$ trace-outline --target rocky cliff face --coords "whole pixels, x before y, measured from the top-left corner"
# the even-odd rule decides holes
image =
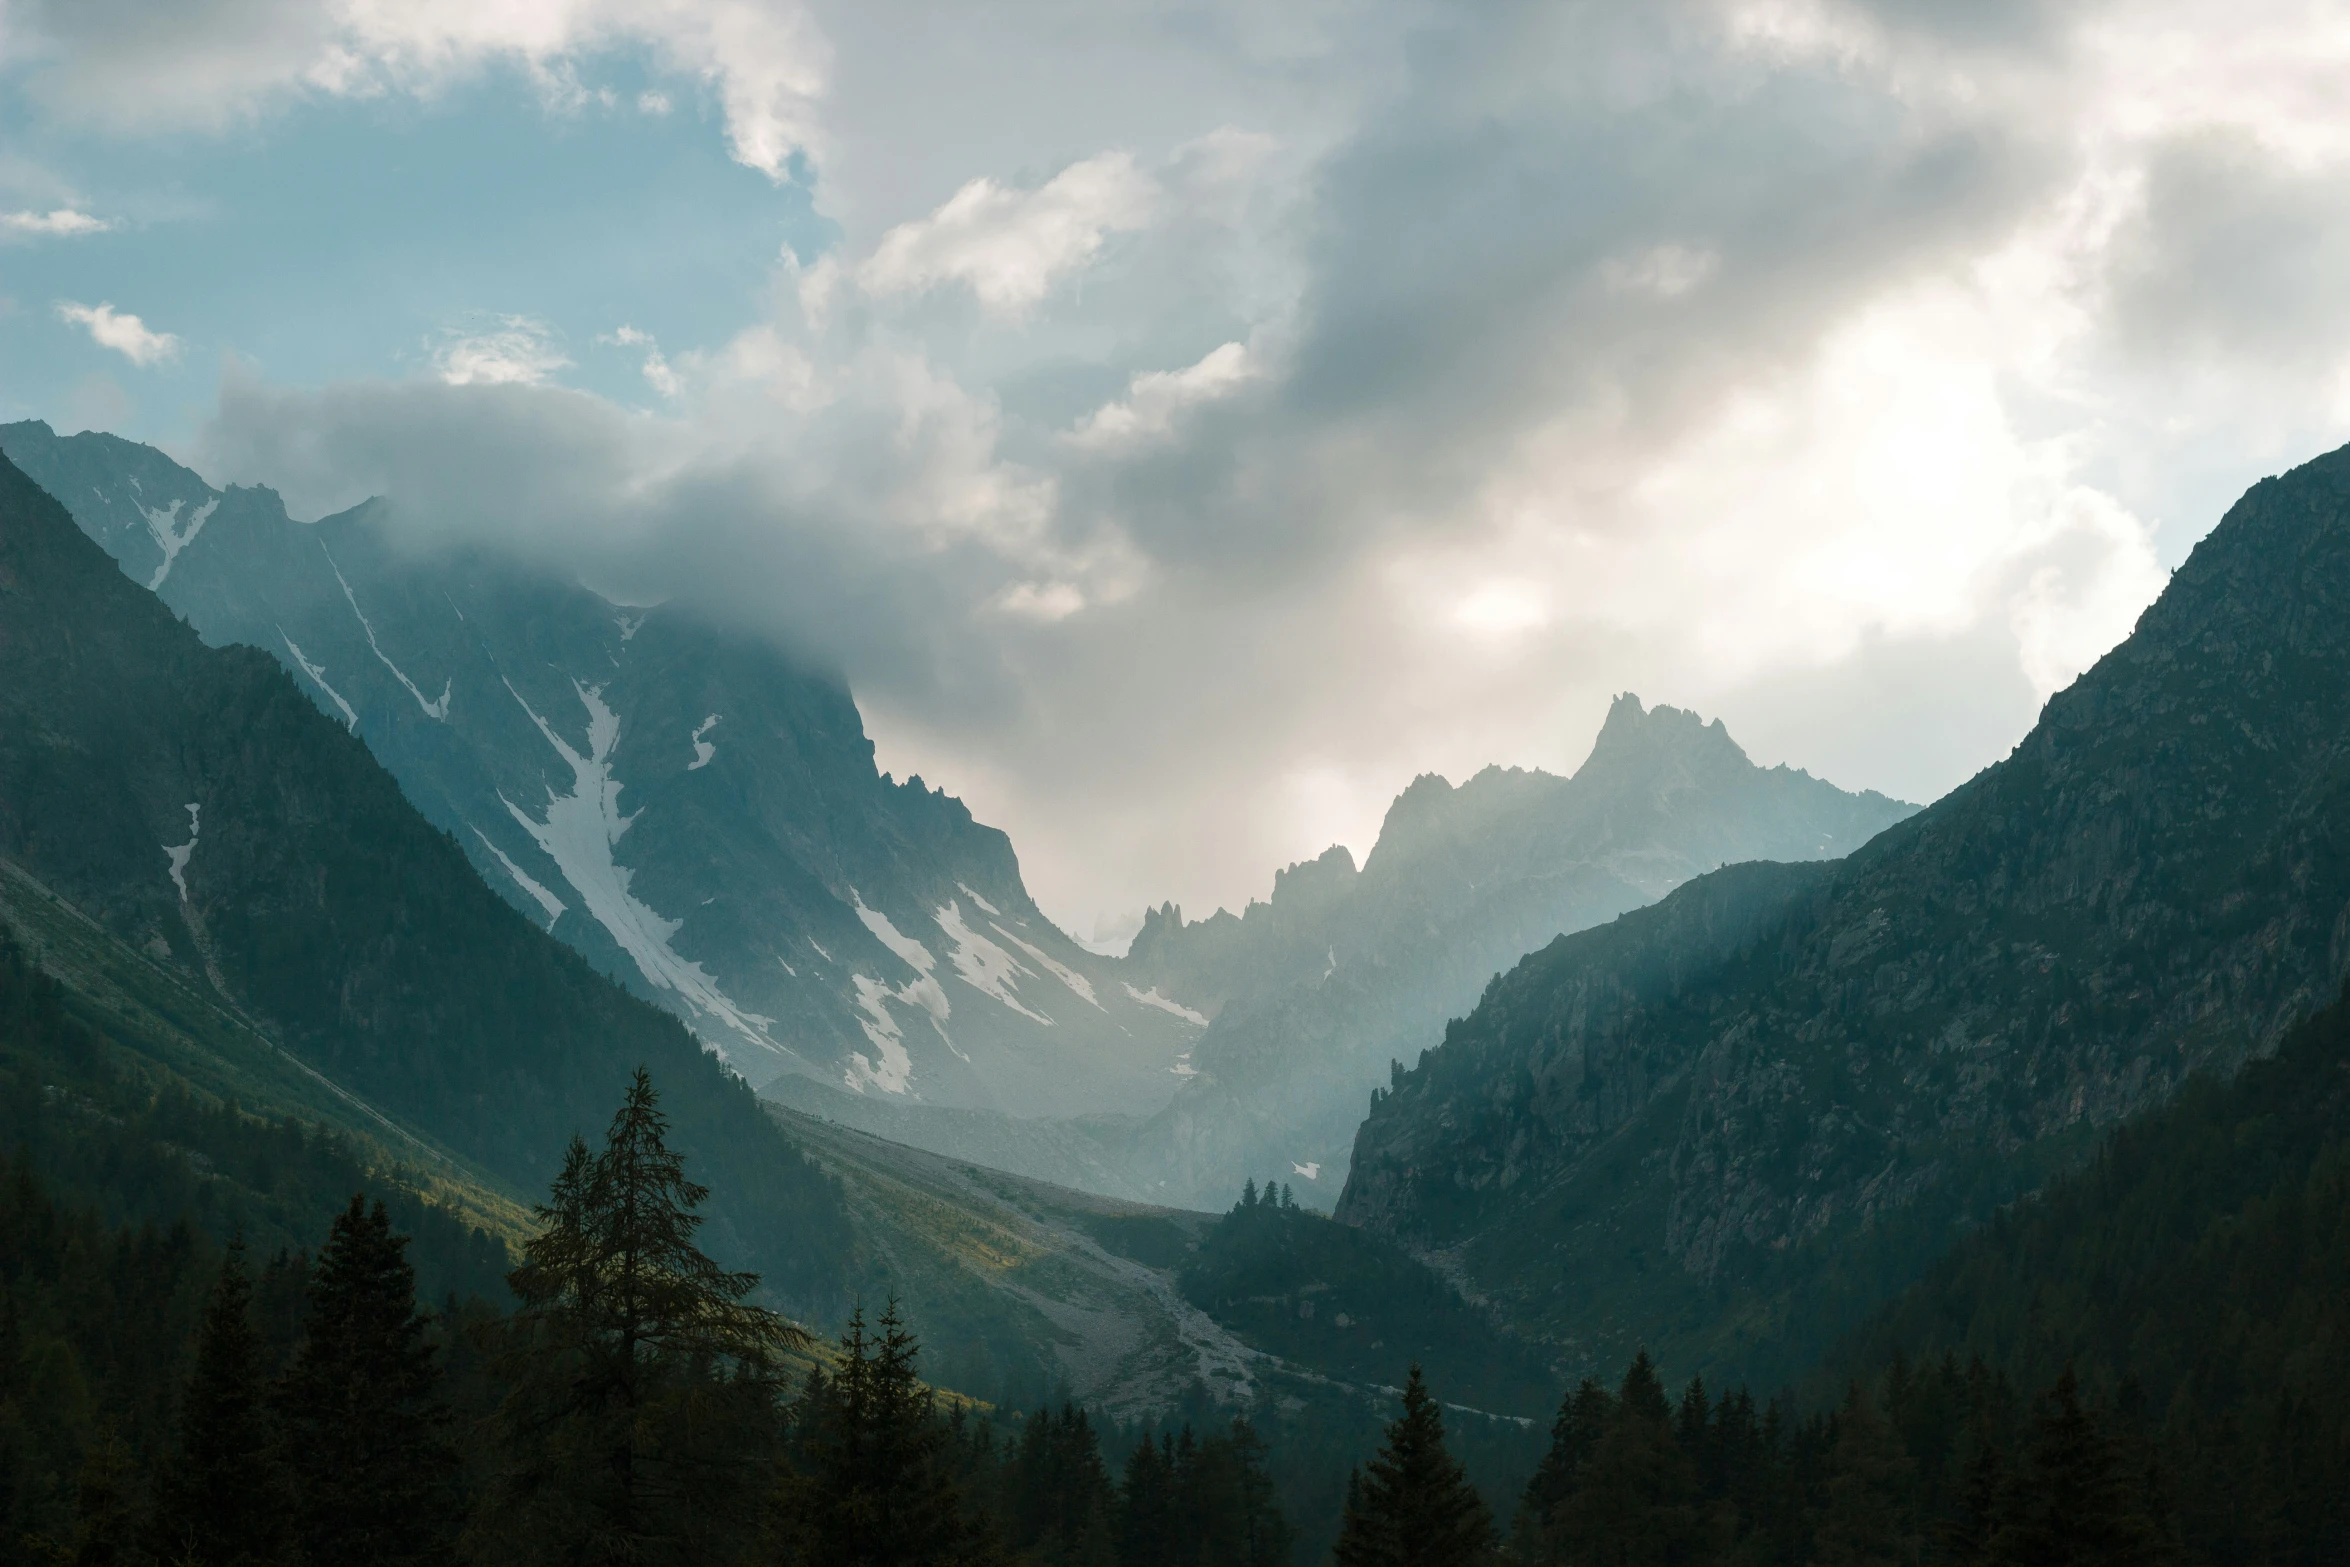
[[[1129,1145],[1137,1181],[1175,1201],[1220,1207],[1249,1175],[1293,1183],[1302,1201],[1330,1204],[1344,1183],[1348,1153],[1370,1089],[1388,1081],[1391,1059],[1413,1057],[1451,1018],[1465,1013],[1494,974],[1550,940],[1649,903],[1696,875],[1739,860],[1808,860],[1846,854],[1915,808],[1872,794],[1852,795],[1796,770],[1757,768],[1719,722],[1626,695],[1615,702],[1586,762],[1572,777],[1491,767],[1457,788],[1436,776],[1418,778],[1392,804],[1376,846],[1359,873],[1343,848],[1280,874],[1272,901],[1186,925],[1172,907],[1158,912],[1135,942],[1130,959],[1161,990],[1212,1017],[1181,1093]]]
[[[1511,971],[1375,1107],[1361,1129],[1340,1217],[1459,1254],[1466,1271],[1522,1321],[1605,1358],[1637,1340],[1740,1370],[1787,1362],[1916,1273],[1955,1232],[2065,1163],[2103,1126],[2170,1093],[2192,1072],[2230,1070],[2336,992],[2350,963],[2350,449],[2254,487],[2195,552],[2129,639],[2056,699],[2011,757],[1837,865],[1789,883],[1735,922],[1698,919],[1752,873],[1703,876],[1652,910],[1552,944]]]
[[[837,677],[670,609],[630,607],[482,556],[417,558],[397,550],[384,511],[373,503],[315,524],[296,523],[267,489],[216,490],[154,450],[99,434],[60,438],[40,423],[0,427],[0,447],[64,502],[81,528],[213,645],[250,644],[278,661],[314,706],[360,738],[505,901],[641,995],[671,1010],[756,1085],[796,1072],[880,1100],[1055,1114],[1155,1111],[1173,1092],[1200,1025],[1127,989],[1120,966],[1077,947],[1028,898],[1010,842],[941,791],[880,775],[851,694]]]

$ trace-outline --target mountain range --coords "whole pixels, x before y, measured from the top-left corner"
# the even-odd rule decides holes
[[[842,1056],[815,1067],[734,992],[637,956],[587,900],[688,883],[665,860],[581,859],[568,831],[615,849],[662,792],[657,768],[619,781],[621,699],[727,653],[719,632],[472,561],[407,561],[378,511],[301,526],[257,490],[135,509],[148,556],[103,487],[78,519],[6,460],[0,470],[0,1140],[11,1163],[9,1210],[54,1240],[119,1224],[122,1253],[185,1283],[194,1229],[298,1247],[358,1184],[387,1193],[434,1288],[492,1293],[572,1135],[596,1130],[634,1067],[653,1071],[676,1145],[708,1187],[706,1244],[763,1277],[763,1298],[823,1325],[884,1292],[898,1296],[940,1381],[1023,1403],[1064,1393],[1118,1419],[1247,1407],[1274,1443],[1284,1494],[1334,1528],[1348,1453],[1367,1449],[1399,1365],[1416,1359],[1457,1398],[1451,1430],[1488,1487],[1513,1495],[1560,1388],[1649,1348],[1671,1374],[1725,1383],[1870,1378],[1902,1420],[1910,1353],[1977,1352],[2028,1386],[2075,1364],[2198,1469],[2180,1507],[2201,1560],[2249,1560],[2229,1540],[2341,1538],[2339,1452],[2311,1416],[2337,1404],[2346,1016],[2350,945],[2350,448],[2254,487],[2197,549],[2129,639],[2054,700],[2013,754],[1924,812],[1750,763],[1719,724],[1622,698],[1573,778],[1501,771],[1413,784],[1359,872],[1343,850],[1282,873],[1271,902],[1193,923],[1162,907],[1131,954],[1070,972],[1182,1027],[1104,1069],[1071,1102],[1119,1104],[1118,1072],[1154,1082],[1161,1109],[1014,1119],[996,1105],[879,1090],[862,988]],[[935,791],[882,778],[839,682],[735,644],[763,735],[833,761],[764,797],[766,841],[859,867],[841,915],[913,974],[938,978],[964,898],[1007,940],[1023,922],[1009,846]],[[1269,1187],[1218,1216],[1098,1192],[1122,1183],[1255,1173],[1352,1108],[1366,1103],[1335,1223]],[[986,1140],[1095,1182],[1092,1194],[885,1139],[751,1092],[741,1062],[844,1102],[924,1121],[936,1142]],[[522,667],[609,610],[615,671],[665,622],[678,663],[590,688],[582,664]],[[207,643],[156,594],[185,576],[183,601],[208,615],[268,613],[286,652]],[[452,812],[487,788],[522,839],[433,819],[381,753],[407,754]],[[382,628],[428,621],[422,584],[437,583],[465,656],[445,675]],[[142,498],[183,472],[78,436],[50,476],[97,451]],[[1040,1006],[1004,1056],[1093,1058]],[[186,1301],[109,1329],[127,1356],[168,1350]],[[1013,1001],[1082,991],[1037,946],[1007,983]],[[932,844],[956,880],[919,942],[876,899],[939,896]],[[715,984],[724,974],[659,914],[637,928]],[[460,728],[461,704],[502,691],[521,724]],[[934,1011],[891,972],[950,1053],[971,997]],[[559,681],[589,717],[575,730],[547,717]],[[975,1057],[958,1094],[1017,1080]],[[531,894],[527,839],[564,878]],[[568,774],[500,749],[535,739]],[[682,860],[690,831],[642,840]]]
[[[1342,846],[1277,875],[1272,900],[1188,923],[1172,905],[1151,911],[1128,956],[1144,982],[1211,1015],[1179,1094],[1123,1145],[1127,1164],[1145,1189],[1183,1204],[1221,1206],[1238,1171],[1292,1181],[1314,1206],[1334,1204],[1370,1090],[1472,1006],[1491,977],[1556,936],[1604,923],[1728,862],[1829,859],[1847,854],[1916,808],[1874,793],[1850,794],[1796,769],[1756,767],[1720,722],[1623,694],[1614,701],[1585,762],[1570,776],[1490,766],[1456,788],[1437,775],[1420,776],[1391,804],[1374,847],[1359,870]]]
[[[471,552],[424,556],[405,551],[382,503],[301,524],[267,488],[216,488],[154,449],[95,432],[61,438],[39,421],[0,427],[0,450],[64,503],[83,530],[213,646],[251,645],[278,661],[312,704],[366,744],[428,820],[445,831],[498,895],[631,990],[673,1012],[756,1087],[791,1072],[880,1098],[1048,1115],[1156,1111],[1172,1093],[1200,1026],[1178,1006],[1120,983],[1118,967],[1073,943],[1034,906],[1008,840],[941,791],[880,773],[851,694],[838,677],[669,608],[621,606],[583,587]]]
[[[1735,866],[1695,878],[1652,907],[1550,944],[1514,968],[1372,1105],[1337,1216],[1437,1255],[1507,1319],[1584,1363],[1621,1362],[1638,1343],[1708,1377],[1791,1375],[1863,1312],[1922,1273],[1958,1236],[2086,1154],[2107,1127],[2165,1100],[2197,1073],[2229,1074],[2338,992],[2350,967],[2350,449],[2255,485],[2196,549],[2127,639],[2056,697],[2009,757],[1839,862]]]
[[[273,656],[317,709],[360,739],[501,897],[632,991],[673,1012],[761,1092],[801,1110],[959,1157],[1127,1199],[1221,1208],[1252,1172],[1297,1182],[1309,1207],[1333,1204],[1367,1091],[1517,957],[1555,935],[1601,922],[1727,860],[1837,856],[1912,808],[1750,762],[1718,721],[1621,697],[1575,776],[1490,768],[1458,788],[1425,776],[1399,795],[1361,872],[1342,848],[1276,874],[1273,900],[1187,924],[1172,906],[1153,911],[1125,960],[1089,952],[1057,929],[1026,892],[1011,843],[942,791],[881,774],[849,689],[835,674],[668,606],[633,607],[478,551],[415,553],[381,502],[303,524],[266,488],[216,489],[151,446],[29,422],[0,427],[0,448],[63,502],[83,531],[214,646],[249,645]]]

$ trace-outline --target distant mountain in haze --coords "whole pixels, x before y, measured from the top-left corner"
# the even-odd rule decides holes
[[[672,609],[631,607],[482,554],[416,557],[399,550],[384,509],[374,502],[314,524],[293,521],[269,489],[215,489],[156,450],[97,433],[64,438],[31,421],[0,428],[0,449],[67,505],[79,527],[216,647],[241,642],[268,652],[321,711],[359,737],[504,900],[633,990],[676,1014],[757,1086],[791,1073],[884,1101],[1050,1115],[1154,1112],[1171,1096],[1200,1025],[1124,985],[1122,965],[1084,950],[1053,926],[1027,894],[1009,841],[942,792],[880,774],[852,697],[838,677]]]
[[[1456,788],[1434,775],[1418,778],[1391,805],[1375,847],[1359,871],[1343,847],[1277,874],[1272,900],[1188,924],[1172,905],[1150,912],[1128,955],[1136,980],[1213,1019],[1186,1064],[1190,1073],[1175,1101],[1121,1145],[1136,1184],[1163,1200],[1213,1208],[1229,1202],[1246,1176],[1293,1182],[1303,1202],[1334,1203],[1371,1089],[1389,1082],[1391,1060],[1412,1060],[1505,969],[1558,935],[1605,922],[1727,862],[1824,859],[1847,854],[1917,808],[1874,793],[1850,794],[1796,769],[1756,767],[1721,724],[1666,705],[1648,709],[1628,693],[1614,701],[1587,760],[1573,776],[1491,767]]]
[[[2350,448],[2254,486],[2191,555],[2127,640],[2056,698],[2009,757],[1840,863],[1736,867],[1696,879],[1654,907],[1554,943],[1517,966],[1379,1101],[1358,1135],[1340,1218],[1445,1254],[1514,1321],[1604,1368],[1642,1344],[1707,1377],[1789,1375],[1870,1307],[1914,1279],[1966,1228],[2085,1154],[2105,1126],[2168,1097],[2195,1072],[2226,1074],[2339,992],[2350,965]]]

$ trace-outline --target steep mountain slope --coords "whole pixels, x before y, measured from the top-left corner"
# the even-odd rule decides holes
[[[421,559],[398,551],[382,507],[371,504],[313,525],[291,521],[272,491],[212,488],[151,449],[95,433],[60,439],[42,423],[0,427],[0,447],[64,501],[84,530],[213,645],[248,644],[278,660],[313,704],[363,741],[508,902],[637,992],[673,1011],[756,1085],[792,1071],[886,1100],[1002,1108],[1038,1115],[1155,1111],[1169,1096],[1198,1026],[1129,994],[1115,964],[1085,951],[1052,926],[1026,894],[1009,841],[941,792],[879,775],[855,705],[839,679],[666,608],[636,609],[475,554]]]
[[[2172,1102],[2124,1121],[2087,1167],[2067,1175],[1962,1241],[1914,1287],[1877,1314],[1829,1359],[1823,1382],[1876,1373],[1896,1357],[1979,1356],[2026,1387],[2050,1384],[2069,1365],[2094,1388],[2134,1381],[2154,1421],[2223,1404],[2253,1389],[2339,1411],[2350,1394],[2350,1002],[2336,1002],[2293,1031],[2274,1058],[2251,1062],[2232,1081],[2198,1078]],[[2275,1427],[2273,1408],[2245,1422],[2253,1431]]]
[[[1720,722],[1625,695],[1615,701],[1584,765],[1571,777],[1491,767],[1456,789],[1434,775],[1417,779],[1391,806],[1376,845],[1359,873],[1342,847],[1279,874],[1272,901],[1186,925],[1172,906],[1153,912],[1131,949],[1137,981],[1214,1018],[1186,1064],[1193,1073],[1172,1103],[1125,1143],[1133,1180],[1163,1200],[1213,1206],[1230,1200],[1245,1175],[1295,1181],[1303,1202],[1325,1208],[1335,1201],[1369,1090],[1387,1081],[1391,1059],[1411,1056],[1472,1004],[1491,976],[1546,942],[1654,901],[1693,876],[1734,861],[1821,859],[1846,854],[1915,809],[1877,794],[1851,795],[1797,770],[1755,767]]]
[[[626,995],[491,894],[449,839],[422,820],[360,742],[312,706],[273,662],[248,648],[208,649],[153,596],[132,582],[17,467],[0,460],[0,845],[14,888],[32,881],[107,937],[217,995],[230,1015],[323,1086],[523,1195],[543,1191],[572,1133],[601,1127],[631,1069],[648,1064],[663,1087],[681,1144],[712,1187],[714,1248],[765,1274],[784,1299],[827,1308],[837,1300],[847,1233],[838,1193],[783,1138],[749,1094],[670,1017]],[[154,1015],[190,1009],[148,988]]]
[[[2232,1082],[2198,1079],[2172,1103],[2124,1122],[2089,1167],[2063,1178],[1968,1238],[1836,1353],[1814,1381],[1822,1398],[1900,1365],[1979,1359],[2023,1388],[2047,1386],[2068,1369],[2099,1394],[2127,1388],[2129,1417],[2160,1444],[2168,1502],[2193,1561],[2320,1564],[2350,1560],[2350,1370],[2350,1004],[2338,1001],[2292,1032],[2274,1059],[2252,1062]]]
[[[1798,1370],[1834,1333],[1924,1270],[1958,1230],[2084,1153],[2102,1127],[2172,1094],[2193,1072],[2232,1070],[2337,991],[2350,964],[2350,449],[2253,487],[2194,553],[2127,641],[2051,703],[2012,756],[1840,863],[1800,873],[1748,866],[1698,879],[1653,909],[1554,943],[1514,969],[1383,1097],[1361,1129],[1340,1217],[1450,1254],[1520,1322],[1607,1362],[1645,1339],[1682,1367],[1778,1378]]]

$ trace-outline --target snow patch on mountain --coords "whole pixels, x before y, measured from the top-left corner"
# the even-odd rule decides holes
[[[859,1022],[875,1053],[871,1059],[861,1052],[851,1052],[844,1078],[851,1091],[864,1092],[869,1088],[903,1096],[911,1088],[912,1060],[903,1043],[902,1029],[887,1005],[896,993],[890,986],[862,974],[851,974],[859,1008],[866,1014]]]
[[[624,614],[615,618],[620,631],[623,643],[629,642],[648,618],[642,614],[631,617]]]
[[[1062,965],[1037,947],[1011,932],[1001,924],[991,922],[993,930],[1014,944],[1082,999],[1104,1011],[1090,982],[1085,976]]]
[[[958,882],[958,889],[971,899],[977,907],[990,916],[996,918],[1002,918],[1002,912],[966,884]]]
[[[1200,1013],[1161,994],[1155,986],[1146,991],[1137,989],[1129,982],[1122,986],[1130,998],[1142,1004],[1162,1010],[1204,1029],[1210,1021]]]
[[[587,752],[574,751],[507,681],[507,690],[573,772],[572,792],[560,795],[550,784],[544,818],[534,818],[500,793],[501,803],[563,873],[588,911],[635,963],[648,982],[677,994],[705,1027],[713,1024],[744,1042],[777,1051],[786,1050],[768,1032],[774,1020],[738,1007],[700,964],[677,953],[670,942],[683,922],[665,919],[630,893],[633,871],[617,863],[612,852],[635,818],[620,811],[618,799],[623,786],[612,776],[611,757],[620,733],[619,718],[601,698],[602,688],[586,686],[572,682],[589,716]],[[724,1055],[724,1041],[696,1028]]]
[[[183,903],[188,902],[188,892],[185,880],[185,872],[200,835],[200,805],[196,802],[188,802],[185,807],[190,816],[190,836],[188,842],[179,846],[162,846],[169,862],[169,874]]]
[[[934,976],[936,958],[921,942],[900,932],[884,913],[867,907],[853,887],[851,893],[853,906],[860,920],[885,947],[916,971],[917,979],[891,992],[899,1000],[923,1007],[937,1023],[943,1024],[951,1010],[945,991]]]
[[[279,635],[298,666],[335,704],[345,718],[347,727],[355,733],[356,715],[354,709],[326,680],[323,667],[310,661],[280,626]]]
[[[189,512],[183,525],[178,518],[185,501],[175,499],[165,508],[138,507],[163,557],[147,586],[150,591],[159,591],[177,557],[195,537],[218,506],[220,500],[216,497]]]
[[[437,700],[428,701],[415,684],[382,650],[370,623],[358,605],[353,591],[322,542],[320,548],[361,626],[371,649],[382,663],[409,692],[427,716],[441,722],[447,722],[451,683],[445,681],[443,692]]]
[[[546,912],[549,932],[568,908],[563,901],[524,871],[479,829],[475,828],[476,836],[522,889],[529,896]]]
[[[1310,1161],[1303,1163],[1292,1162],[1293,1172],[1310,1181],[1318,1180],[1321,1166],[1319,1162]]]
[[[953,945],[950,957],[961,979],[1009,1008],[1045,1026],[1053,1026],[1053,1019],[1023,1004],[1013,991],[1018,976],[1034,977],[1033,971],[1024,967],[1004,949],[969,927],[956,900],[951,900],[934,911],[934,919]]]
[[[715,755],[716,748],[714,744],[706,741],[704,737],[709,730],[720,722],[720,715],[712,714],[707,717],[692,731],[691,740],[696,759],[688,765],[687,771],[699,770],[708,765]]]

